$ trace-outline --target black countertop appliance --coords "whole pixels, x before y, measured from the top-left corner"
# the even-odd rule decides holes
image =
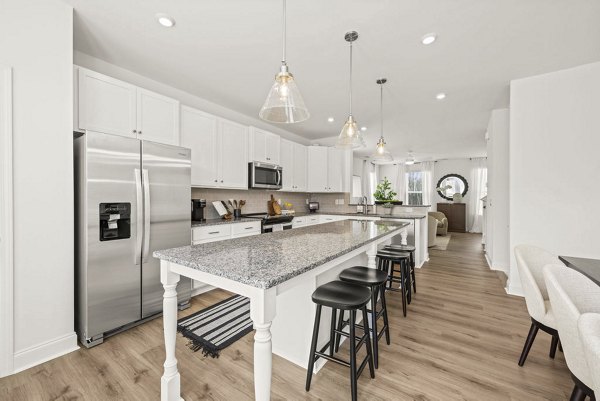
[[[204,199],[192,199],[191,202],[192,207],[191,212],[191,220],[195,222],[202,222],[206,221],[206,219],[204,215],[204,210],[206,206],[206,200]]]

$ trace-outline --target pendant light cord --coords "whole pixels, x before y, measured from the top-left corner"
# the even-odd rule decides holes
[[[350,71],[349,78],[350,98],[349,96],[350,104],[350,116],[352,116],[352,75],[353,71],[352,67],[353,63],[352,64],[353,59],[352,54],[353,46],[353,42],[350,42]]]
[[[383,116],[383,83],[381,83],[380,86],[380,109],[381,127],[381,138],[383,139]]]
[[[283,27],[282,32],[283,30],[283,46],[282,59],[282,63],[286,64],[286,0],[283,0],[283,24],[282,22]]]

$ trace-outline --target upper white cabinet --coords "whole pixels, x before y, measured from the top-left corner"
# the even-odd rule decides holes
[[[181,146],[192,149],[192,159],[191,180],[192,186],[218,186],[218,169],[217,165],[218,161],[218,122],[217,117],[186,106],[181,106]]]
[[[328,148],[319,146],[307,146],[307,159],[308,167],[307,165],[308,179],[308,192],[328,192]]]
[[[75,109],[78,114],[78,128],[82,130],[89,130],[148,140],[161,143],[175,145],[179,145],[179,102],[174,99],[140,88],[130,84],[83,68],[78,68],[78,103]]]
[[[86,69],[79,68],[78,95],[78,124],[80,129],[84,129],[131,137],[137,137],[136,102],[136,87],[132,85]]]
[[[346,171],[343,151],[335,148],[316,146],[308,146],[308,169],[308,192],[343,192],[344,175]]]
[[[244,126],[186,106],[181,107],[181,140],[182,146],[190,148],[192,152],[192,175],[191,180],[192,186],[239,189],[247,189],[248,184],[247,180],[248,168],[247,150],[248,144],[248,128]]]
[[[137,130],[138,138],[161,143],[175,145],[179,145],[179,101],[141,88],[137,88]]]
[[[305,192],[307,189],[307,153],[306,146],[296,143],[290,141],[285,139],[281,139],[280,158],[280,164],[283,170],[283,181],[282,190],[287,191],[292,191]]]
[[[255,127],[250,127],[250,133],[249,156],[250,161],[256,161],[275,164],[280,164],[280,137],[277,135]]]

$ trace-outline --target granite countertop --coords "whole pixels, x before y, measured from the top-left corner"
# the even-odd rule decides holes
[[[425,215],[419,213],[413,212],[407,212],[399,213],[392,215],[385,214],[381,213],[373,213],[363,214],[348,212],[332,212],[320,211],[316,213],[300,212],[301,213],[296,212],[294,217],[301,217],[309,215],[338,215],[354,217],[379,217],[387,219],[422,219],[426,217]]]
[[[175,263],[262,289],[268,289],[324,264],[386,235],[399,230],[409,224],[402,222],[387,222],[347,220],[248,237],[157,251],[153,252],[154,257]]]
[[[191,227],[201,227],[219,225],[240,223],[253,221],[256,222],[260,222],[259,219],[250,218],[246,218],[242,217],[243,218],[227,220],[220,218],[210,219],[206,219],[204,222],[194,221],[191,222]]]

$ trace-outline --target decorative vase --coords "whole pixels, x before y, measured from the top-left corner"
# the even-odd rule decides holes
[[[462,203],[463,199],[463,197],[461,193],[456,193],[454,194],[453,195],[453,203]]]

